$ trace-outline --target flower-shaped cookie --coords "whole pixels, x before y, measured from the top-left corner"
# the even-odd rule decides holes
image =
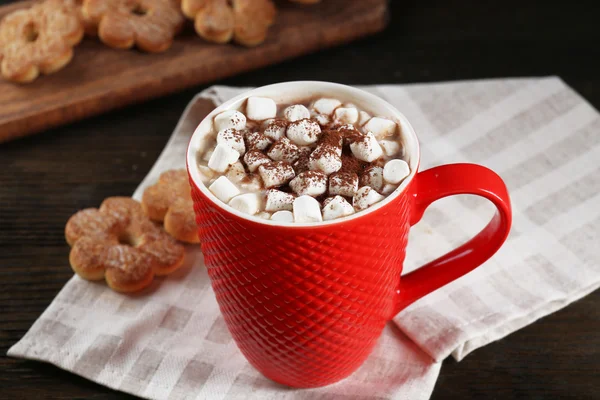
[[[220,43],[226,43],[232,39],[239,44],[246,46],[255,46],[265,41],[269,27],[274,23],[276,10],[272,0],[182,0],[181,5],[184,14],[189,18],[194,20],[195,29],[199,35],[209,41]]]
[[[73,47],[81,41],[84,32],[83,27],[74,9],[58,0],[46,0],[27,9],[18,10],[6,16],[0,23],[0,67],[2,75],[9,80],[22,83],[31,82],[41,74],[50,74],[59,70],[68,64],[73,56]]]
[[[147,52],[161,52],[166,50],[171,46],[174,36],[183,28],[184,18],[181,13],[178,0],[84,0],[82,8],[83,17],[98,25],[98,35],[103,43],[115,48],[128,49],[135,45],[140,49]]]
[[[170,170],[161,174],[158,182],[152,186],[148,187],[143,194],[142,203],[143,210],[149,218],[155,221],[164,222],[164,227],[167,232],[178,240],[189,243],[198,243],[199,239],[197,233],[197,228],[191,195],[191,190],[186,170]]]
[[[104,200],[100,209],[91,208],[79,211],[70,218],[65,227],[65,238],[72,247],[69,258],[72,269],[81,277],[88,280],[99,280],[104,279],[113,290],[121,292],[133,292],[143,289],[151,283],[155,275],[167,275],[183,265],[184,255],[184,248],[150,221],[143,213],[140,203],[130,198],[122,197],[112,197]]]
[[[82,23],[84,28],[85,34],[89,36],[97,36],[97,32],[98,28],[97,24],[93,21],[87,18],[83,13],[82,8],[84,0],[63,0],[65,4],[74,8]]]

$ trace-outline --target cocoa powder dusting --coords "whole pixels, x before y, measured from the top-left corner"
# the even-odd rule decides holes
[[[298,175],[301,173],[309,170],[309,159],[310,153],[306,154],[305,152],[305,154],[301,154],[299,158],[293,163],[293,167],[296,175]]]
[[[281,153],[284,160],[288,162],[292,162],[296,161],[300,154],[299,148],[287,138],[283,137],[276,142],[268,149],[267,154],[272,151],[276,151]]]
[[[368,192],[370,191],[366,190],[365,191],[361,193],[362,192],[357,193],[357,195],[355,195],[355,197],[357,200],[357,202],[366,198],[368,194]]]
[[[337,146],[326,144],[321,144],[312,152],[309,158],[310,159],[318,159],[324,156],[337,156],[338,154],[336,149],[339,149],[339,146],[335,147]]]
[[[297,192],[301,192],[305,190],[310,186],[313,186],[317,184],[323,183],[327,184],[328,179],[327,175],[319,171],[314,171],[306,171],[300,174],[298,177],[300,180],[297,187],[294,188]]]
[[[339,172],[335,173],[330,176],[330,180],[334,180],[339,181],[339,184],[345,186],[351,186],[355,185],[358,181],[358,176],[356,173],[352,172]]]
[[[337,130],[341,135],[344,140],[344,143],[347,144],[353,143],[360,140],[365,136],[354,127],[349,127],[345,125],[340,127]]]
[[[342,166],[339,172],[342,173],[353,173],[359,176],[362,175],[363,171],[372,164],[360,160],[354,157],[351,153],[349,155],[346,151],[341,155],[342,162]]]
[[[288,124],[287,120],[279,118],[277,118],[273,120],[268,124],[262,129],[263,133],[265,128],[270,126],[278,128],[287,128]]]
[[[265,135],[258,131],[251,131],[247,130],[247,133],[244,134],[247,149],[251,150],[254,149],[259,150],[259,151],[269,147],[272,142],[273,141],[265,136]]]
[[[330,146],[340,147],[344,136],[343,132],[339,130],[333,130],[329,129],[322,132],[321,137],[318,144]]]

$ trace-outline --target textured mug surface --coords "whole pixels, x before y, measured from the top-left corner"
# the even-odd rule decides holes
[[[470,271],[491,256],[504,241],[510,227],[510,204],[504,184],[496,174],[483,167],[467,164],[444,166],[417,174],[419,158],[417,137],[405,117],[386,102],[368,93],[342,85],[320,82],[289,82],[256,89],[221,105],[202,122],[192,137],[187,156],[188,168],[203,255],[218,303],[229,330],[241,351],[253,366],[274,381],[294,387],[315,387],[330,384],[346,377],[358,368],[368,356],[387,322],[401,309],[419,298]],[[228,109],[237,109],[249,95],[270,96],[281,102],[298,100],[318,94],[343,98],[374,114],[391,118],[401,125],[412,173],[393,194],[367,211],[337,220],[314,224],[275,223],[240,213],[217,200],[202,183],[196,165],[196,155],[206,144],[203,138],[210,132],[213,115]],[[400,279],[410,226],[419,220],[427,206],[441,197],[462,193],[478,194],[492,200],[499,211],[482,233],[455,251]]]

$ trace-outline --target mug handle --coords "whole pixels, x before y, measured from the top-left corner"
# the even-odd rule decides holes
[[[400,311],[422,297],[459,278],[482,264],[494,254],[506,240],[510,230],[512,219],[512,212],[508,192],[505,184],[495,172],[483,166],[472,164],[449,164],[432,168],[417,174],[412,186],[413,205],[410,220],[411,226],[417,223],[422,217],[427,207],[435,201],[448,196],[462,194],[471,194],[481,196],[491,201],[497,207],[497,212],[485,228],[469,241],[448,253],[403,276],[400,280],[394,316]]]

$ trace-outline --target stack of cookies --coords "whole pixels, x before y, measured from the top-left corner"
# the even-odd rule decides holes
[[[0,23],[0,72],[5,79],[21,83],[31,82],[41,74],[51,74],[65,67],[73,57],[73,48],[80,43],[84,35],[95,37],[108,46],[118,49],[136,48],[149,53],[164,52],[170,48],[175,37],[184,27],[186,18],[193,21],[195,30],[200,37],[213,43],[226,43],[231,41],[247,47],[256,46],[265,41],[269,28],[275,22],[276,10],[272,0],[43,0],[26,9],[20,9],[6,16]],[[298,3],[313,4],[321,0],[290,0]]]
[[[192,198],[186,170],[168,170],[160,176],[159,181],[145,190],[141,203],[131,198],[123,197],[110,197],[104,200],[98,209],[90,208],[78,211],[68,221],[65,228],[65,239],[71,247],[69,259],[72,270],[85,280],[105,280],[112,289],[119,292],[132,292],[141,290],[151,284],[155,276],[167,275],[181,267],[184,261],[185,249],[181,243],[199,243]]]

